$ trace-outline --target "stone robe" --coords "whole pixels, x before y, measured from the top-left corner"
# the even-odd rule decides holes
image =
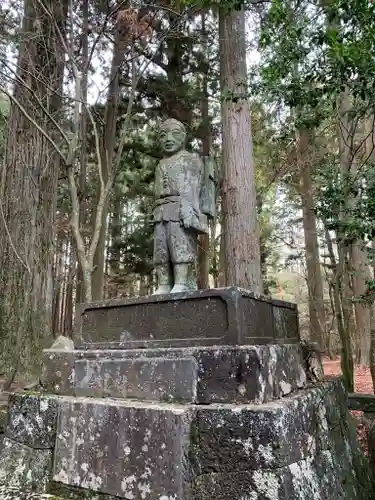
[[[200,195],[203,170],[203,163],[198,155],[183,150],[169,158],[163,159],[157,167],[155,175],[155,204],[153,216],[155,225],[154,261],[156,265],[170,262],[174,264],[195,262],[196,257],[196,247],[198,233],[208,233],[207,217],[202,213],[200,206]],[[184,227],[184,222],[189,224],[189,228]]]

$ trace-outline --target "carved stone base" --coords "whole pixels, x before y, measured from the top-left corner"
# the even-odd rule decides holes
[[[256,295],[240,288],[233,287],[198,291],[192,291],[176,294],[142,297],[123,300],[113,300],[81,305],[77,312],[75,348],[87,349],[121,349],[240,345],[290,344],[299,342],[299,333],[297,309],[295,305]]]
[[[15,473],[15,462],[26,477],[38,478],[27,472],[33,465],[25,454],[25,463],[20,459],[19,449],[40,444],[42,448],[54,444],[54,449],[35,450],[34,455],[42,452],[54,457],[51,473],[41,468],[46,480],[33,485],[35,490],[58,493],[60,498],[80,499],[85,498],[151,500],[169,499],[184,500],[208,500],[215,496],[223,500],[240,500],[247,498],[266,500],[310,500],[314,498],[325,500],[366,500],[370,499],[368,470],[358,450],[355,434],[347,409],[344,391],[338,381],[329,381],[265,405],[234,405],[230,404],[198,405],[171,404],[102,399],[53,396],[30,396],[14,395],[10,401],[10,418],[5,438],[9,444],[0,451],[1,482],[11,481],[14,489],[18,480],[21,491],[32,487]],[[39,429],[37,438],[30,439],[29,429],[34,429],[37,422]],[[57,437],[53,440],[46,439],[46,433]]]
[[[78,313],[79,350],[62,347],[46,350],[42,385],[50,395],[13,395],[10,400],[8,423],[0,456],[0,483],[20,489],[19,498],[30,498],[23,492],[32,490],[56,494],[59,499],[134,500],[245,500],[370,500],[368,471],[357,448],[356,436],[350,422],[346,398],[340,382],[333,381],[307,388],[298,330],[297,308],[293,305],[258,296],[237,288],[223,289],[84,305]]]
[[[285,345],[199,347],[179,349],[175,348],[162,349],[114,350],[60,351],[50,350],[44,351],[44,363],[45,369],[42,382],[47,391],[56,394],[95,397],[109,397],[142,400],[172,402],[177,401],[195,403],[263,403],[277,399],[305,386],[306,380],[301,349],[298,344]]]

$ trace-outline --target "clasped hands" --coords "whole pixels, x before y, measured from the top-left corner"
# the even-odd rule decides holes
[[[191,228],[193,225],[193,220],[196,216],[193,210],[192,209],[189,209],[185,210],[181,210],[180,217],[181,222],[181,226],[187,229]]]

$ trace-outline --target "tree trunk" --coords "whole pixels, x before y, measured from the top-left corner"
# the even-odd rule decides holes
[[[79,182],[79,188],[80,202],[79,213],[80,229],[84,228],[87,221],[86,189],[87,165],[88,158],[87,149],[87,135],[88,115],[86,107],[83,105],[81,123],[80,169]],[[87,103],[88,85],[88,79],[89,49],[88,45],[89,23],[89,0],[83,0],[82,5],[82,34],[81,38],[82,42],[82,99],[83,103]],[[80,303],[84,300],[83,277],[82,267],[79,258],[77,258],[76,298],[75,299],[76,303]]]
[[[209,156],[211,149],[212,135],[209,112],[208,74],[207,72],[203,75],[202,88],[201,117],[203,125],[202,152],[203,157]],[[209,234],[203,234],[199,237],[198,256],[198,279],[197,281],[198,289],[209,289],[210,249],[210,241]],[[206,48],[206,39],[207,35],[205,18],[206,14],[202,13],[201,17],[202,21],[202,37],[205,50]],[[206,50],[202,51],[206,54]]]
[[[116,186],[113,193],[112,202],[113,207],[112,209],[110,230],[111,238],[111,247],[108,252],[110,256],[110,272],[112,276],[118,276],[120,271],[120,249],[119,245],[122,239],[122,205],[122,193],[120,187]]]
[[[332,327],[329,332],[327,343],[328,343],[328,355],[331,360],[334,360],[336,356],[336,345],[334,342],[334,336],[332,333]],[[335,299],[334,295],[335,291],[335,288],[333,284],[329,283],[328,289],[331,308],[332,314],[334,318],[336,318],[336,314]],[[333,326],[334,322],[334,319],[332,322],[332,326]]]
[[[260,232],[259,242],[260,246],[260,259],[261,271],[263,287],[264,294],[267,295],[269,294],[269,289],[267,279],[267,250],[266,246],[267,238],[265,234],[261,230]],[[258,194],[256,199],[257,213],[259,216],[262,212],[263,208],[263,199],[262,195]]]
[[[6,365],[22,369],[38,368],[39,354],[46,338],[52,333],[52,303],[53,299],[52,276],[54,245],[54,225],[55,221],[59,160],[46,139],[23,113],[17,102],[12,100],[5,158],[1,175],[0,193],[1,207],[0,228],[1,234],[0,257],[0,336]],[[53,14],[53,22],[36,0],[25,0],[23,23],[19,47],[17,80],[14,87],[13,95],[39,126],[50,134],[53,125],[42,110],[41,103],[55,119],[59,122],[64,65],[64,54],[55,22],[63,33],[67,15],[66,4],[52,0],[45,2],[47,7]]]
[[[120,66],[124,59],[125,47],[120,41],[121,34],[117,31],[114,45],[109,86],[105,111],[104,124],[104,132],[102,157],[103,175],[104,182],[106,183],[114,159],[115,154],[117,123],[119,103],[120,82],[119,73]],[[92,300],[100,300],[103,298],[104,282],[104,265],[108,210],[108,198],[103,206],[102,223],[98,244],[94,256],[94,271],[92,277]],[[93,220],[95,222],[96,214],[94,209]],[[95,229],[93,221],[93,232]]]
[[[110,236],[110,242],[107,251],[107,257],[108,275],[110,278],[111,286],[108,292],[108,298],[116,297],[118,292],[117,287],[112,283],[118,280],[120,273],[120,262],[121,254],[119,246],[122,240],[122,226],[123,222],[122,213],[122,209],[123,205],[122,200],[122,193],[119,186],[115,186],[111,201],[112,205],[109,230]]]
[[[54,282],[53,300],[52,323],[52,332],[54,339],[57,335],[58,337],[59,323],[59,312],[60,308],[61,292],[61,287],[59,282],[58,279],[55,279]]]
[[[350,316],[351,300],[348,301],[346,290],[343,290],[342,269],[346,264],[342,260],[345,255],[345,249],[339,249],[339,262],[337,263],[331,238],[327,228],[325,232],[328,252],[330,259],[334,275],[333,280],[333,294],[337,326],[342,350],[341,355],[341,366],[344,379],[344,383],[347,390],[351,392],[354,390],[354,369],[352,347],[350,337]]]
[[[68,243],[68,253],[67,251],[69,257],[68,262],[68,267],[66,275],[66,289],[65,293],[64,316],[63,328],[62,330],[63,334],[71,338],[73,337],[73,278],[75,266],[74,265],[74,257],[73,238],[70,238],[70,240]]]
[[[64,256],[63,254],[64,250],[65,234],[60,230],[57,236],[57,242],[55,246],[54,267],[54,274],[53,278],[54,282],[54,305],[53,310],[52,329],[54,338],[60,334],[60,325],[61,309],[61,305],[63,298],[63,281],[64,269],[63,260]]]
[[[297,161],[300,177],[300,189],[303,217],[303,223],[305,243],[305,251],[307,271],[307,278],[309,301],[309,308],[310,330],[311,339],[318,344],[319,349],[323,351],[327,349],[326,338],[326,329],[323,286],[323,282],[321,269],[316,218],[314,209],[313,188],[310,160],[311,156],[309,153],[311,149],[310,136],[308,129],[300,129],[297,134]]]
[[[366,153],[369,163],[371,167],[371,177],[373,178],[373,174],[375,166],[375,139],[374,118],[373,113],[366,121],[366,136],[367,138],[365,143]],[[369,360],[370,370],[372,378],[373,387],[373,391],[375,394],[375,306],[374,302],[371,306],[371,330],[370,335],[371,339],[370,344],[370,353]],[[375,238],[372,241],[372,274],[375,279]],[[371,182],[373,183],[374,181],[372,178]]]
[[[211,232],[211,263],[212,261],[211,269],[211,273],[213,278],[214,288],[218,288],[218,277],[219,269],[217,245],[216,229],[216,225],[214,224],[213,224]]]
[[[349,192],[353,176],[356,176],[357,168],[356,162],[353,157],[354,139],[356,124],[353,123],[349,115],[352,109],[352,100],[347,88],[341,95],[338,101],[338,131],[341,171],[341,175],[344,187],[344,196],[349,207],[355,203]],[[352,268],[353,290],[355,299],[360,299],[361,295],[366,292],[366,280],[369,276],[369,271],[366,257],[362,250],[363,243],[359,240],[350,245],[349,252],[350,264],[349,268]],[[370,308],[359,300],[355,300],[355,312],[357,336],[360,348],[360,362],[364,364],[368,364],[369,360],[371,324],[371,315]],[[341,213],[341,220],[345,223],[347,215],[344,208]],[[341,239],[346,235],[341,235]],[[345,196],[346,191],[349,195]]]
[[[340,225],[336,233],[338,256],[338,261],[336,266],[335,279],[336,293],[340,294],[342,314],[342,319],[343,329],[338,325],[342,348],[341,363],[346,389],[351,393],[354,389],[354,375],[353,356],[351,339],[352,303],[350,295],[350,290],[347,260],[348,252],[348,248],[345,239],[345,235],[341,229],[345,224],[345,207],[341,207],[339,215]],[[351,165],[351,148],[353,137],[352,125],[348,118],[348,112],[351,107],[350,96],[347,88],[340,95],[337,101],[337,134],[339,150],[341,179],[343,182],[350,171]],[[320,0],[320,4],[325,11],[326,19],[326,24],[328,29],[337,28],[338,24],[337,19],[330,18],[330,8],[332,4],[332,0]],[[332,255],[331,260],[336,261],[332,249]],[[339,304],[335,304],[336,308],[336,315]]]
[[[347,267],[346,263],[341,261],[345,258],[345,250],[339,248],[339,270],[336,276],[336,286],[341,288],[341,299],[343,323],[343,330],[340,336],[342,344],[342,348],[341,365],[343,374],[346,381],[346,387],[348,391],[353,392],[354,390],[354,372],[353,351],[351,338],[351,334],[353,326],[353,313],[352,294],[349,283]],[[340,281],[340,275],[342,276]]]
[[[224,242],[223,227],[223,223],[221,223],[221,233],[219,237],[220,244],[219,249],[219,254],[217,260],[218,260],[217,281],[217,287],[221,288],[226,286],[227,281],[226,277],[225,260],[225,251]]]
[[[353,125],[348,115],[351,109],[351,100],[348,88],[339,95],[337,106],[338,111],[337,120],[337,125],[340,161],[340,169],[342,184],[347,191],[346,183],[348,183],[348,178],[352,164],[352,146],[354,138]],[[342,299],[343,316],[347,335],[350,342],[351,331],[350,327],[352,320],[352,313],[353,307],[350,292],[350,287],[349,266],[347,265],[348,255],[348,247],[345,241],[346,237],[345,233],[339,229],[337,233],[339,260],[339,267],[338,276],[340,280]],[[342,207],[340,211],[340,227],[345,227],[347,218],[345,207]]]
[[[356,339],[358,351],[357,362],[362,365],[368,366],[370,359],[370,352],[372,321],[372,312],[369,304],[356,300],[354,304],[356,323]],[[363,240],[358,240],[349,247],[354,297],[359,298],[365,295],[367,290],[367,280],[371,280],[371,274],[365,244]],[[372,121],[370,126],[366,121],[365,126],[365,134],[370,134],[365,143],[365,151],[370,161],[374,158],[373,144],[373,140]],[[350,173],[355,179],[358,173],[357,162],[353,160]]]
[[[245,10],[228,10],[220,9],[219,18],[220,57],[222,108],[222,135],[224,176],[223,177],[223,228],[225,260],[226,284],[243,287],[257,293],[262,292],[262,286],[259,239],[256,209],[256,199],[251,130],[251,120],[247,92],[246,42],[245,29]]]
[[[370,353],[370,370],[372,381],[374,395],[375,393],[375,330],[374,327],[371,331]]]
[[[355,297],[354,306],[356,325],[356,340],[358,348],[357,362],[362,365],[368,366],[370,353],[371,331],[371,313],[369,305],[358,301],[360,297],[364,296],[367,290],[366,280],[370,279],[370,275],[366,255],[361,247],[360,242],[356,242],[350,246],[350,257],[354,299]]]

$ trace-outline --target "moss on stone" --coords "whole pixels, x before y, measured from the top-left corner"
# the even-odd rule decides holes
[[[0,496],[1,500],[65,500],[64,497],[53,495],[46,493],[40,493],[19,487],[13,487],[7,484],[0,483]]]
[[[192,445],[196,445],[199,443],[200,437],[200,431],[199,427],[196,423],[192,423],[191,427],[190,436],[190,441]]]
[[[4,433],[6,427],[7,421],[7,410],[5,409],[1,409],[0,412],[0,433]]]
[[[57,495],[56,498],[66,500],[120,500],[120,497],[110,496],[112,495],[101,494],[93,491],[71,486],[64,485],[60,483],[55,482],[51,482],[49,490],[50,494]]]
[[[44,395],[41,391],[29,390],[22,392],[20,395],[25,397],[36,396],[40,396]]]

